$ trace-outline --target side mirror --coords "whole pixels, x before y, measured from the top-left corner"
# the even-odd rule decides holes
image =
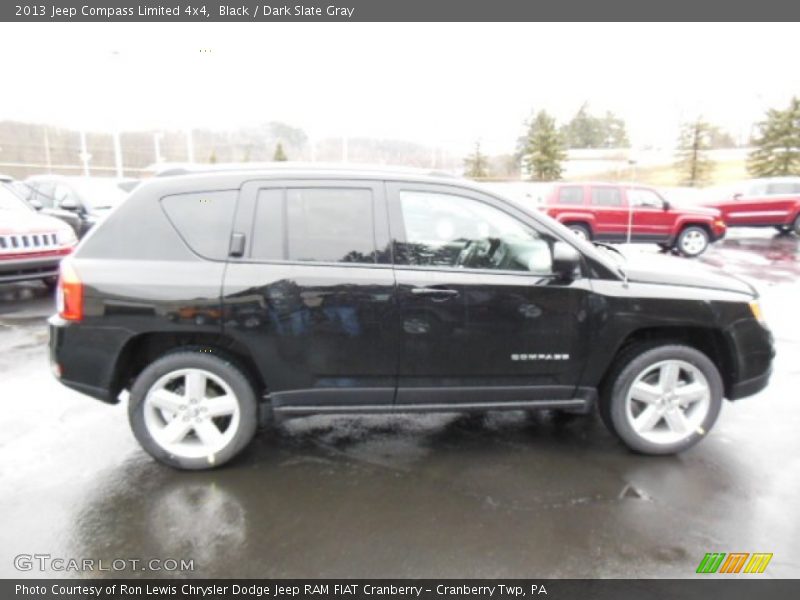
[[[735,193],[732,198],[734,199],[732,200],[738,200],[742,199],[743,195],[742,193]]]
[[[76,202],[71,198],[65,198],[59,203],[58,207],[65,210],[74,211],[78,210],[78,206]]]
[[[581,255],[574,247],[564,242],[558,241],[553,244],[553,252],[552,269],[554,274],[559,278],[563,280],[572,280],[575,276],[575,271],[579,268],[581,260]]]
[[[663,203],[663,207],[664,211],[667,211],[671,209],[671,204],[668,200],[664,200]]]
[[[36,211],[41,210],[43,207],[42,203],[37,199],[30,199],[29,203]]]

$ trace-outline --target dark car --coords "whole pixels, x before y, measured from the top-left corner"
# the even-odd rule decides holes
[[[722,272],[663,256],[655,267],[628,262],[610,250],[579,239],[556,221],[458,179],[395,171],[287,169],[202,173],[152,179],[138,187],[125,202],[85,238],[74,256],[62,266],[59,312],[49,320],[52,368],[63,384],[108,403],[116,403],[124,390],[129,391],[128,410],[132,430],[145,450],[165,464],[192,470],[226,463],[249,443],[261,418],[304,414],[534,409],[586,412],[597,402],[604,421],[632,450],[663,455],[684,450],[702,439],[715,423],[723,397],[733,400],[756,393],[768,383],[773,355],[772,337],[761,318],[753,287]]]
[[[29,187],[28,201],[42,213],[56,217],[68,223],[79,237],[83,237],[88,231],[113,208],[123,201],[137,181],[132,180],[96,177],[78,177],[51,175],[40,175],[27,178],[24,183]]]
[[[74,249],[77,239],[71,228],[59,220],[39,214],[19,195],[17,182],[8,177],[0,175],[0,283],[9,283],[32,280],[40,280],[50,287],[54,287],[57,280],[59,262]]]
[[[711,243],[723,238],[726,232],[726,226],[718,209],[677,205],[665,200],[656,189],[636,184],[626,185],[611,183],[559,183],[553,185],[540,209],[566,226],[583,239],[612,242],[655,243],[666,249],[674,249],[685,256],[692,257],[702,254]]]
[[[711,190],[707,193],[712,197],[703,204],[707,206],[720,210],[727,225],[731,227],[773,227],[783,233],[793,232],[800,236],[800,177],[776,177],[745,181],[723,191]]]

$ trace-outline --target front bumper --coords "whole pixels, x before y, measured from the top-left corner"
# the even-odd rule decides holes
[[[753,395],[764,389],[768,384],[772,371],[771,366],[767,371],[762,374],[752,378],[732,384],[729,394],[729,400],[735,400]]]
[[[60,261],[65,255],[51,255],[42,257],[5,259],[0,254],[0,283],[9,283],[32,280],[41,279],[58,275]]]

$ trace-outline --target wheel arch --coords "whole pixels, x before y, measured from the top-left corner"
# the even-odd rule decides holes
[[[723,381],[725,396],[729,397],[736,379],[736,363],[733,347],[720,330],[701,326],[679,327],[662,326],[638,329],[631,332],[620,342],[607,365],[598,388],[601,391],[609,383],[608,379],[618,362],[622,358],[635,346],[652,347],[669,344],[681,344],[694,348],[707,356],[717,368]]]
[[[111,381],[111,397],[115,399],[123,389],[130,389],[134,379],[153,361],[169,353],[180,350],[212,351],[237,364],[252,381],[257,398],[261,399],[266,389],[266,384],[261,373],[248,349],[231,338],[222,334],[200,333],[149,332],[134,336],[125,343],[114,364]]]

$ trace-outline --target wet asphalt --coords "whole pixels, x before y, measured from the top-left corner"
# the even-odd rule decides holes
[[[760,290],[765,314],[775,335],[778,354],[771,386],[757,396],[724,405],[714,432],[698,446],[676,457],[641,457],[626,451],[603,427],[596,416],[565,418],[548,413],[510,413],[312,417],[285,421],[263,429],[241,459],[218,471],[197,473],[177,472],[153,462],[138,446],[128,428],[125,406],[107,406],[62,387],[49,375],[45,319],[54,309],[51,296],[37,283],[0,286],[0,577],[107,576],[277,577],[691,577],[706,552],[773,552],[765,577],[800,577],[800,239],[763,230],[735,230],[702,258],[750,281]],[[14,569],[14,556],[37,553],[58,557],[103,560],[107,568],[113,559],[193,559],[195,569],[174,572],[100,571],[89,573]]]

